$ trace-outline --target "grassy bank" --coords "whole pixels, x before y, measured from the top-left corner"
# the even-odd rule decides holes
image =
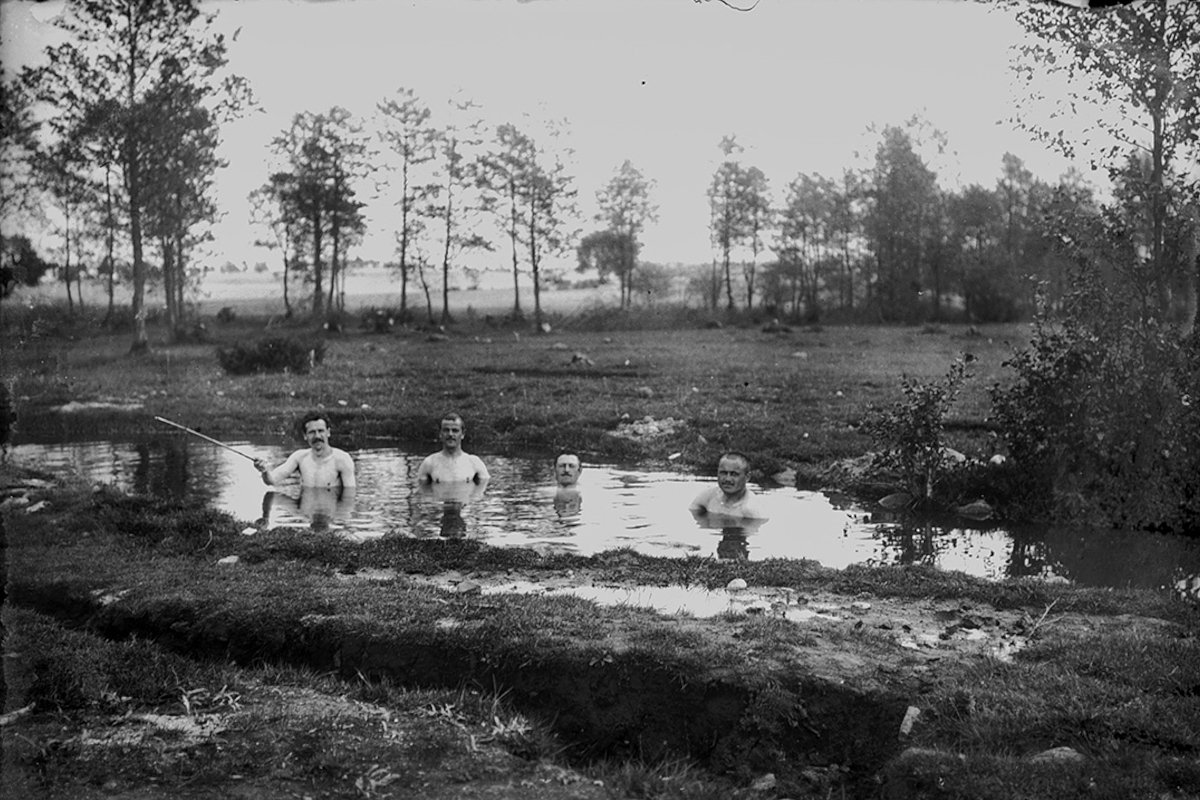
[[[374,796],[379,797],[758,797],[1185,798],[1200,792],[1200,700],[1196,692],[1200,615],[1195,608],[1151,592],[1113,592],[1018,581],[993,584],[930,570],[905,568],[829,570],[807,562],[771,561],[741,565],[704,559],[656,559],[618,550],[588,558],[491,549],[472,542],[386,538],[362,545],[288,528],[244,537],[239,522],[210,510],[8,475],[6,493],[22,491],[30,503],[4,513],[10,581],[5,611],[9,711],[26,710],[4,725],[7,780],[50,797]],[[784,607],[695,618],[551,595],[483,591],[512,581],[722,586],[734,576],[775,593]],[[822,612],[800,625],[783,614],[798,604]]]

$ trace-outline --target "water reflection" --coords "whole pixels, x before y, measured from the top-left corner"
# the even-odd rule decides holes
[[[255,523],[257,527],[266,528],[293,521],[298,517],[308,520],[310,528],[316,532],[344,528],[352,518],[355,504],[356,487],[328,487],[296,486],[265,491],[262,501],[262,515]]]
[[[717,558],[725,560],[745,561],[750,559],[750,537],[767,523],[768,519],[725,515],[717,512],[705,512],[693,510],[692,515],[697,525],[703,529],[720,531],[720,539],[717,543],[715,553]]]
[[[555,490],[553,502],[554,508],[560,520],[568,523],[579,519],[582,512],[582,493],[578,486],[560,487]]]
[[[356,450],[357,494],[301,493],[297,484],[264,495],[262,482],[250,462],[222,449],[169,434],[135,442],[97,442],[54,445],[16,444],[10,456],[32,466],[76,472],[94,483],[108,483],[129,491],[200,499],[243,520],[259,520],[262,525],[330,529],[357,540],[393,534],[427,538],[474,538],[499,546],[533,547],[543,552],[590,554],[619,547],[662,557],[696,556],[735,560],[774,558],[810,559],[837,569],[853,564],[924,564],[992,579],[1007,577],[1064,578],[1088,585],[1144,587],[1192,586],[1200,570],[1200,541],[1140,532],[1074,532],[1063,529],[1009,530],[995,526],[915,525],[887,514],[869,513],[840,497],[782,487],[754,487],[767,520],[696,518],[687,510],[698,489],[712,479],[588,463],[574,486],[559,486],[551,460],[482,455],[493,477],[485,489],[475,484],[420,486],[415,476],[422,456],[395,447]],[[232,441],[238,449],[275,463],[287,457],[291,445]]]

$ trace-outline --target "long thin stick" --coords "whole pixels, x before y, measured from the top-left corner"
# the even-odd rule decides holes
[[[253,461],[255,457],[233,447],[187,427],[162,417],[154,416],[155,420],[175,427],[235,453]]]

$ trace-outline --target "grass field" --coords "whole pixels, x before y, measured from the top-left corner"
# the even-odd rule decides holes
[[[872,447],[860,425],[872,409],[898,400],[903,376],[938,380],[960,354],[972,355],[971,377],[949,415],[948,443],[973,456],[989,456],[997,444],[987,429],[990,387],[1009,378],[1003,363],[1028,334],[1025,326],[799,327],[768,332],[762,322],[747,317],[719,324],[708,312],[671,309],[622,312],[595,303],[573,313],[550,313],[551,333],[534,335],[528,323],[516,326],[474,314],[444,329],[397,327],[381,334],[351,322],[339,333],[324,333],[311,323],[242,315],[227,324],[208,317],[205,342],[168,345],[164,330],[151,326],[152,352],[140,357],[129,356],[130,334],[83,328],[38,333],[29,328],[5,354],[27,435],[35,435],[43,410],[72,401],[140,402],[146,413],[90,421],[104,429],[148,425],[156,413],[224,437],[290,428],[291,422],[310,407],[328,408],[343,443],[371,440],[426,441],[444,410],[457,410],[467,421],[470,441],[491,451],[576,449],[598,459],[667,464],[707,470],[724,448],[749,452],[762,475],[791,467],[806,476],[838,460],[862,455]],[[324,342],[325,358],[310,374],[271,373],[231,377],[217,363],[216,350],[267,336],[315,336]],[[629,424],[647,418],[685,422],[662,436],[613,436]],[[546,305],[583,302],[576,293]]]

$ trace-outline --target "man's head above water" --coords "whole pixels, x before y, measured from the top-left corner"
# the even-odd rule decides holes
[[[563,453],[556,459],[554,468],[556,481],[563,487],[576,485],[581,471],[581,462],[577,455],[570,453]]]
[[[323,455],[329,448],[329,441],[331,426],[327,415],[322,411],[310,411],[301,419],[299,427],[304,440],[316,453]]]
[[[439,428],[439,438],[446,452],[455,452],[461,449],[462,443],[465,433],[465,425],[461,415],[450,411],[441,418]]]
[[[731,451],[723,454],[718,461],[717,476],[718,485],[727,498],[741,497],[745,492],[749,470],[749,460],[747,456],[739,452]]]

